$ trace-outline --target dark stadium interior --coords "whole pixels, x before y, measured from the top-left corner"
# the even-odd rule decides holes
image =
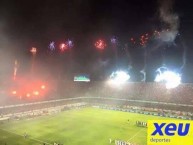
[[[193,35],[193,16],[192,1],[172,0],[55,0],[32,0],[0,0],[0,145],[99,145],[115,143],[117,145],[145,145],[149,128],[148,124],[149,120],[168,120],[193,121],[193,49],[192,45]]]

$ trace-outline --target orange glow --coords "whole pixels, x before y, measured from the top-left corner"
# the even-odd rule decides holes
[[[41,89],[45,89],[45,85],[43,85],[42,84]]]
[[[35,47],[31,47],[33,48],[30,50],[32,53],[32,54],[36,54],[37,50]]]
[[[7,91],[7,93],[12,97],[14,97],[20,99],[41,99],[48,96],[46,95],[53,90],[50,90],[49,83],[45,81],[39,80],[38,79],[34,80],[28,79],[29,78],[25,76],[23,77],[17,77],[17,78],[14,82],[13,80],[13,84]]]
[[[12,91],[13,96],[14,95],[18,93],[16,91]]]
[[[37,96],[39,95],[39,92],[38,91],[34,91],[33,94]]]
[[[63,44],[60,44],[60,51],[62,52],[68,49],[68,47],[65,43],[61,43]]]
[[[28,97],[30,97],[30,94],[28,93],[25,95]]]
[[[104,41],[100,39],[97,41],[96,40],[95,47],[101,50],[105,49],[106,45],[105,41]]]

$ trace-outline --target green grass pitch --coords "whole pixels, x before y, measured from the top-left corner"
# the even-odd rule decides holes
[[[38,117],[39,118],[21,120],[17,121],[8,122],[0,125],[0,145],[18,145],[43,145],[44,141],[48,145],[53,145],[54,142],[60,143],[64,145],[109,145],[109,139],[118,139],[135,143],[138,145],[146,145],[147,128],[137,127],[135,124],[136,121],[146,121],[149,119],[167,119],[161,117],[145,115],[125,112],[108,110],[93,108],[83,108],[79,110],[71,110],[62,112],[54,115]],[[30,136],[26,138],[24,136],[25,132]]]

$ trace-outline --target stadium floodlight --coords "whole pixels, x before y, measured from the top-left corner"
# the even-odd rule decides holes
[[[166,81],[167,79],[166,87],[167,89],[174,88],[175,88],[180,85],[181,81],[181,78],[179,74],[172,72],[168,72],[170,71],[166,72],[165,71]]]
[[[169,89],[175,88],[180,85],[181,81],[181,77],[180,74],[170,71],[167,71],[163,72],[162,74],[162,72],[157,75],[155,79],[156,82],[165,82],[166,84],[166,88]]]
[[[113,72],[110,77],[109,83],[115,85],[120,85],[126,82],[130,79],[130,75],[126,72],[122,71],[115,71],[117,72]]]

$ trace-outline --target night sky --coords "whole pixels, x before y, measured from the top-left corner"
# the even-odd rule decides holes
[[[16,58],[20,63],[18,75],[26,74],[30,70],[31,56],[29,51],[31,47],[35,47],[39,50],[36,59],[36,73],[47,78],[58,78],[58,75],[64,79],[72,78],[73,75],[81,73],[89,74],[95,80],[100,80],[105,78],[110,75],[113,70],[122,69],[129,71],[131,77],[131,81],[141,81],[142,77],[140,71],[146,68],[147,76],[146,81],[153,81],[155,77],[155,70],[163,65],[182,74],[183,82],[189,83],[193,81],[193,53],[192,49],[193,35],[193,16],[192,1],[173,0],[171,6],[169,0],[164,0],[160,1],[154,0],[68,0],[35,0],[31,1],[23,0],[1,0],[0,5],[0,63],[1,67],[0,74],[2,79],[11,75],[13,70],[13,63]],[[156,40],[152,38],[145,47],[137,46],[130,43],[130,38],[139,38],[142,34],[154,32],[156,30],[162,30],[173,27],[169,25],[160,18],[160,9],[162,6],[167,7],[169,6],[170,14],[174,15],[178,17],[178,26],[174,29],[178,32],[173,41],[166,41]],[[71,51],[64,54],[58,52],[50,53],[48,47],[49,43],[53,41],[58,45],[68,39],[73,40],[74,46]],[[104,51],[100,51],[95,48],[94,44],[97,39],[105,39],[107,46]],[[117,49],[118,60],[116,65],[115,55],[110,40],[114,36],[118,39]],[[148,52],[145,56],[145,48]],[[146,64],[144,60],[146,56]]]

